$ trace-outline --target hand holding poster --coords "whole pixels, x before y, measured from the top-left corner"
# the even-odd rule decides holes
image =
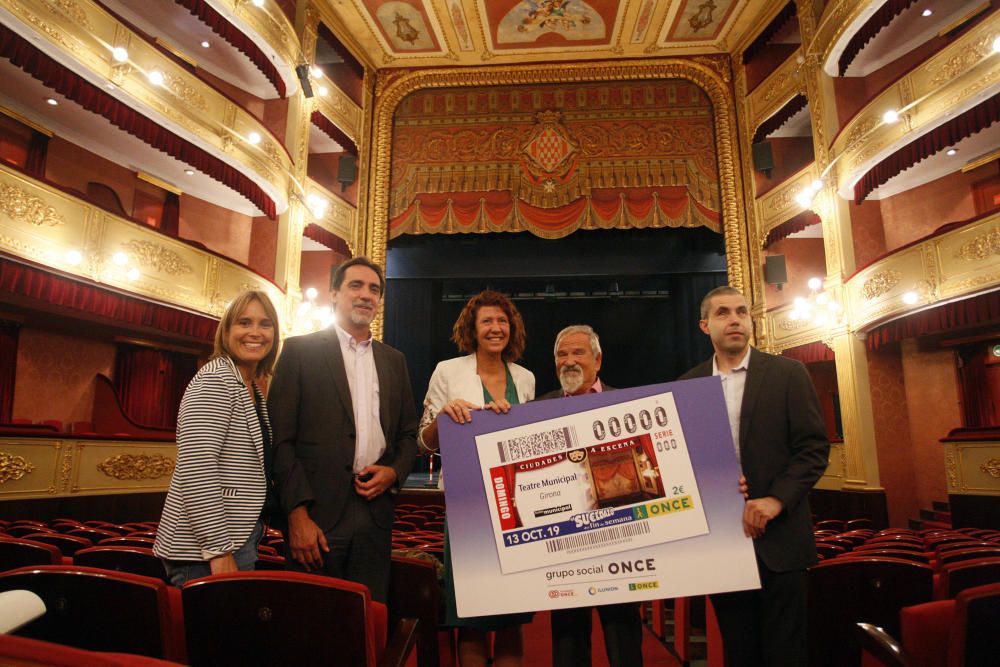
[[[445,418],[439,422],[445,473],[451,549],[459,614],[465,616],[634,601],[759,587],[752,544],[742,533],[742,498],[737,490],[739,475],[719,378],[704,379],[551,400],[514,407],[508,415],[477,412],[471,424],[458,425]]]

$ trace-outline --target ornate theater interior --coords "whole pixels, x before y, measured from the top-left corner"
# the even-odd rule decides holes
[[[186,384],[211,351],[216,322],[229,300],[246,288],[265,290],[278,305],[285,337],[330,325],[330,270],[351,256],[365,255],[387,269],[387,292],[374,334],[406,353],[418,402],[436,362],[454,355],[450,326],[467,297],[489,286],[511,295],[523,313],[529,339],[525,361],[544,390],[557,386],[550,351],[555,331],[580,320],[594,325],[604,339],[607,381],[620,387],[672,381],[711,353],[697,325],[700,295],[724,283],[743,290],[752,309],[756,347],[802,361],[815,383],[832,445],[829,466],[811,497],[816,519],[868,517],[876,527],[944,525],[1000,529],[1000,24],[995,1],[921,0],[0,0],[0,507],[3,518],[104,517],[116,522],[157,518],[174,465],[176,412]]]

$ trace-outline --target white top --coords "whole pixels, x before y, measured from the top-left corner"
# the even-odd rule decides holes
[[[386,448],[386,442],[380,421],[379,385],[372,347],[372,337],[360,342],[334,322],[333,326],[340,342],[342,355],[351,395],[356,433],[356,442],[353,469],[356,474],[380,459]]]
[[[713,376],[721,377],[728,415],[737,461],[740,462],[740,448],[739,444],[740,424],[740,417],[751,347],[749,345],[747,350],[739,364],[728,373],[724,373],[719,370],[716,357],[713,355]]]

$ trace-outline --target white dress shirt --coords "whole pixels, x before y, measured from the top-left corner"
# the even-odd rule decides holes
[[[363,341],[358,341],[334,322],[334,328],[338,336],[351,395],[356,433],[356,442],[353,469],[356,474],[361,472],[367,466],[376,463],[386,450],[386,440],[380,424],[379,383],[372,348],[372,336]]]
[[[717,363],[717,358],[713,355],[713,376],[721,377],[731,432],[737,459],[740,463],[740,447],[739,443],[740,431],[740,417],[751,347],[748,345],[746,352],[739,364],[728,373],[721,372]]]

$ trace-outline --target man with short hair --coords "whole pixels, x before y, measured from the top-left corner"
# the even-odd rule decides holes
[[[816,392],[805,367],[797,361],[764,353],[749,345],[752,323],[744,296],[737,290],[724,285],[709,292],[702,301],[700,329],[710,337],[715,355],[680,378],[721,376],[731,433],[748,492],[743,517],[744,534],[753,538],[762,589],[711,595],[723,639],[726,661],[729,667],[803,665],[809,664],[806,628],[806,569],[817,561],[808,495],[828,464],[829,443]]]
[[[373,599],[385,603],[388,589],[395,496],[411,470],[416,453],[417,419],[405,357],[399,351],[373,339],[370,328],[385,290],[382,268],[361,256],[342,263],[334,273],[331,293],[337,322],[323,331],[287,339],[280,355],[271,384],[268,403],[274,443],[273,474],[281,504],[288,517],[288,564],[291,569],[314,571],[368,585]]]
[[[614,390],[609,386],[602,383],[598,375],[603,360],[599,337],[589,325],[572,325],[561,330],[555,340],[554,350],[556,369],[561,388],[540,396],[536,401]],[[607,656],[611,667],[633,667],[642,665],[642,628],[639,602],[603,605],[596,607],[601,620]],[[553,655],[553,667],[588,667],[591,663],[592,607],[552,610],[551,616]]]

